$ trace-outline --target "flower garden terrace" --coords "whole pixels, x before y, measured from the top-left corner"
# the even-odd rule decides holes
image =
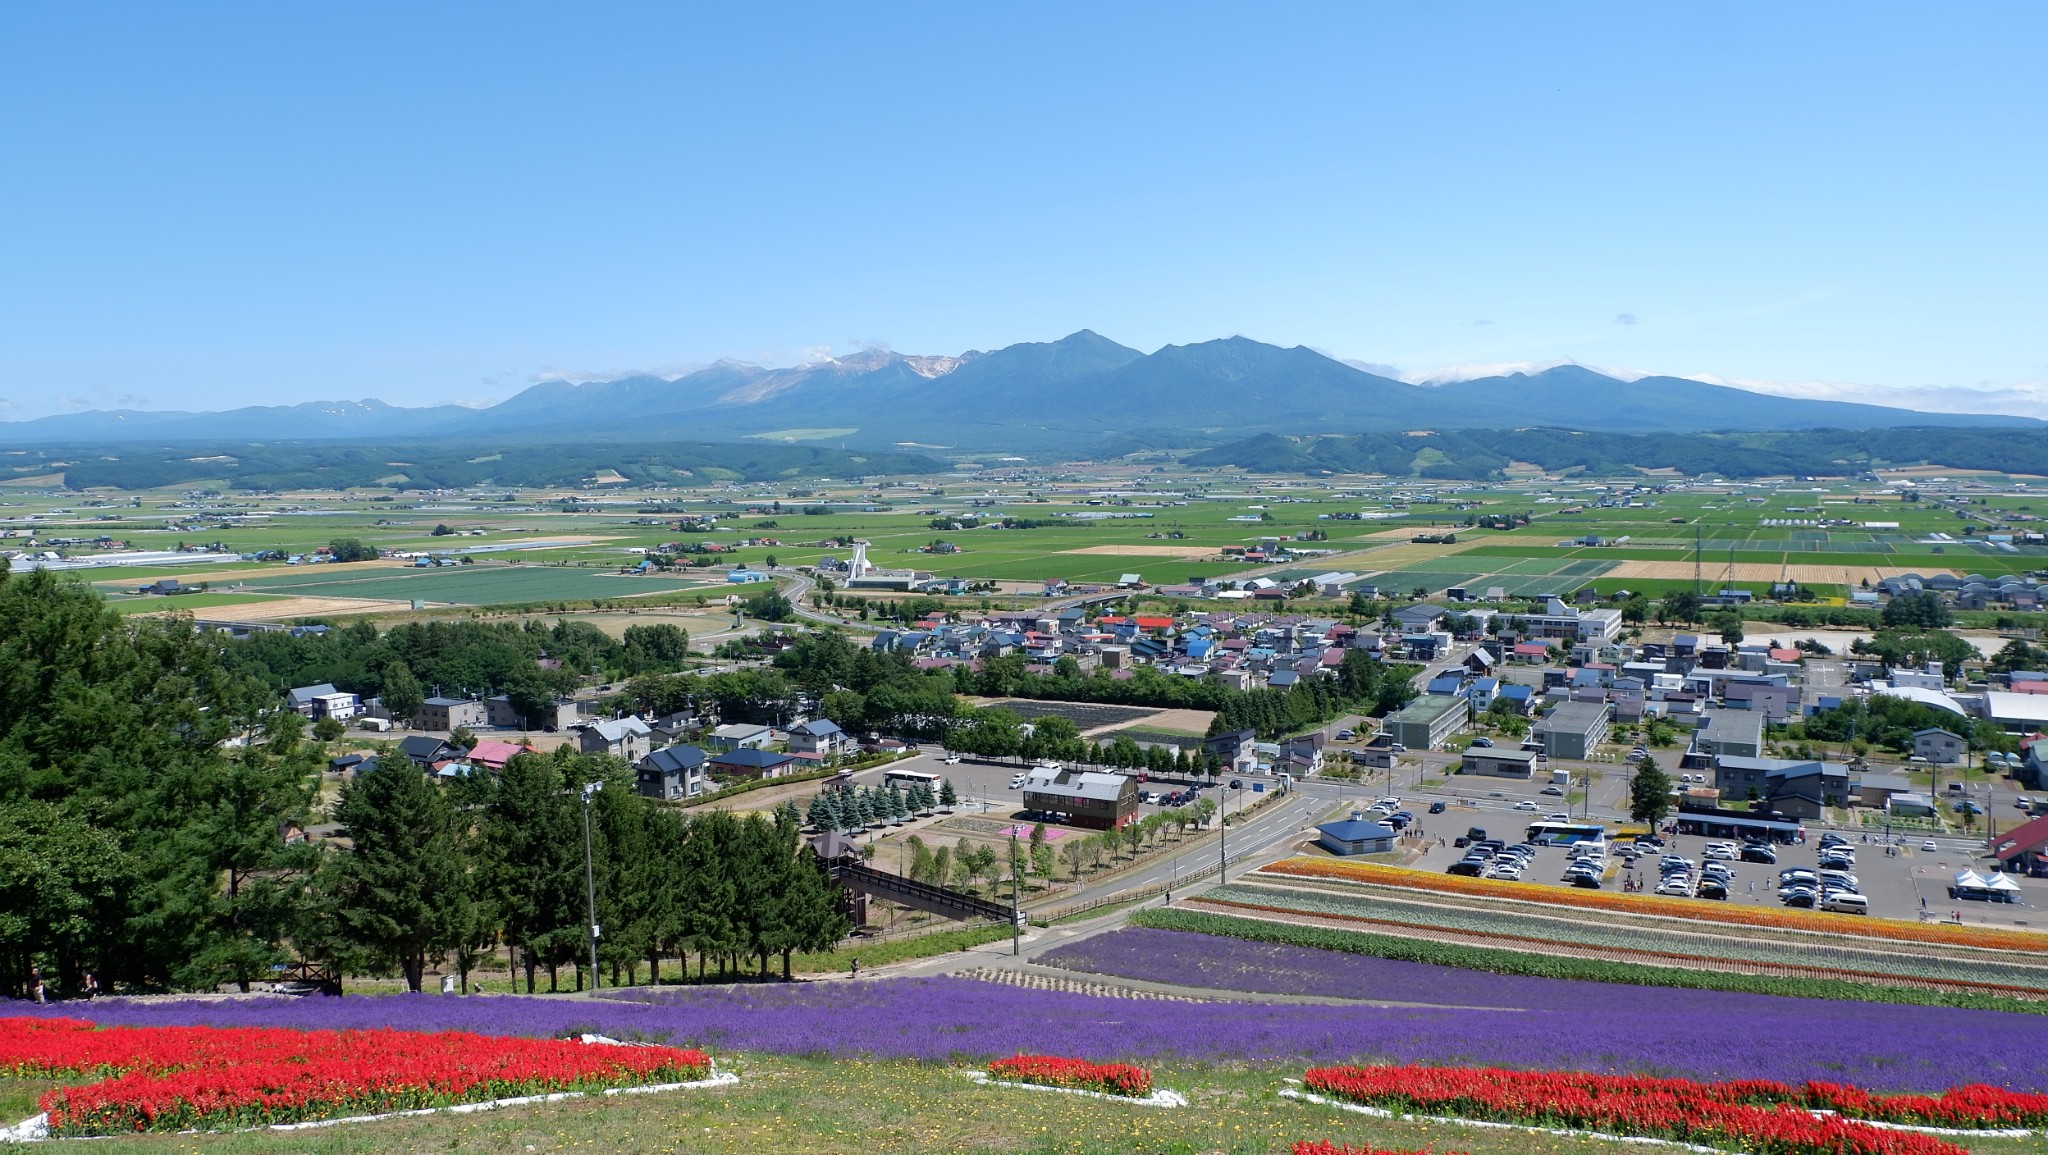
[[[245,1000],[99,1000],[88,1007],[94,1021],[152,1028],[198,1024],[283,1031],[389,1028],[548,1040],[588,1032],[709,1052],[743,1079],[716,1091],[522,1107],[480,1116],[378,1122],[373,1130],[183,1139],[190,1146],[303,1151],[479,1146],[550,1151],[597,1143],[627,1150],[685,1142],[692,1151],[1285,1151],[1305,1139],[1400,1150],[1458,1148],[1479,1155],[1565,1155],[1614,1149],[1599,1141],[1358,1116],[1279,1095],[1307,1066],[1393,1063],[1674,1078],[1847,1084],[1872,1093],[1939,1092],[1967,1079],[2021,1094],[2048,1090],[2040,1017],[2007,1013],[1624,986],[1511,976],[1174,931],[1137,928],[1086,937],[1045,957],[1049,963],[1104,978],[1173,982],[1208,1001],[1179,1002],[1047,992],[953,977],[759,986],[642,988],[594,998],[400,996]],[[1036,1095],[969,1083],[963,1076],[1005,1056],[1053,1051],[1078,1061],[1139,1064],[1190,1099],[1190,1110],[1161,1111],[1065,1095]],[[1981,1155],[2020,1155],[2038,1141],[1975,1135],[1948,1141]],[[123,1146],[169,1143],[169,1138],[121,1140]],[[1298,1001],[1277,1003],[1261,992],[1294,994]]]
[[[1789,980],[1846,981],[2033,1000],[2048,998],[2048,935],[2028,930],[1918,923],[1787,909],[1730,906],[1660,897],[1533,887],[1357,862],[1297,857],[1275,863],[1193,900],[1193,906],[1245,917],[1281,919],[1486,948],[1783,977]]]

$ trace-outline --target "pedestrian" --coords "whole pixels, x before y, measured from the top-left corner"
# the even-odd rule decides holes
[[[857,978],[859,971],[859,961],[857,956],[850,959],[851,974],[850,977]]]
[[[1924,914],[1928,907],[1928,903],[1926,898],[1923,894],[1920,898],[1920,906],[1923,913]]]
[[[81,985],[81,992],[87,1000],[95,998],[99,992],[99,985],[96,978],[91,971],[86,971],[83,977]]]
[[[32,967],[30,986],[30,992],[34,1002],[38,1004],[45,1004],[48,999],[42,974],[39,967]]]

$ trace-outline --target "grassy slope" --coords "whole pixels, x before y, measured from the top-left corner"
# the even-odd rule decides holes
[[[1282,1077],[1299,1077],[1299,1070],[1156,1065],[1155,1084],[1187,1093],[1194,1109],[1168,1110],[1121,1105],[1079,1096],[979,1087],[946,1068],[896,1062],[849,1062],[749,1055],[740,1062],[744,1081],[733,1088],[524,1107],[480,1114],[403,1119],[301,1132],[195,1136],[166,1135],[94,1141],[93,1151],[304,1153],[308,1155],[401,1151],[550,1153],[572,1151],[687,1151],[694,1155],[762,1155],[784,1152],[928,1153],[932,1152],[1109,1153],[1280,1155],[1295,1140],[1324,1138],[1398,1149],[1466,1150],[1475,1155],[1590,1155],[1627,1149],[1605,1142],[1438,1124],[1383,1121],[1277,1097]],[[2039,1149],[2027,1141],[1984,1139],[1965,1144],[1980,1155],[2014,1155]]]

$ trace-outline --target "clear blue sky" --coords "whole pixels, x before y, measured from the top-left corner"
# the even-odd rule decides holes
[[[197,408],[372,395],[400,405],[505,397],[539,377],[687,367],[725,356],[782,363],[870,342],[946,354],[1092,329],[1140,349],[1238,334],[1416,371],[1448,365],[1556,359],[1744,380],[2000,389],[1995,407],[2048,414],[2048,105],[2040,84],[2048,4],[1800,3],[849,5],[366,5],[10,5],[0,8],[0,395],[12,420],[80,407]]]

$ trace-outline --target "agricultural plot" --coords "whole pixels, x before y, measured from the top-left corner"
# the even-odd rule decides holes
[[[627,576],[572,567],[482,566],[410,571],[387,568],[353,570],[345,566],[313,567],[300,574],[249,579],[240,583],[243,590],[271,594],[425,602],[480,606],[541,602],[628,598],[711,587],[700,580],[655,576]]]
[[[1008,711],[1026,720],[1056,716],[1071,720],[1083,733],[1103,727],[1125,725],[1150,717],[1159,712],[1152,708],[1023,699],[1004,699],[990,704]]]

